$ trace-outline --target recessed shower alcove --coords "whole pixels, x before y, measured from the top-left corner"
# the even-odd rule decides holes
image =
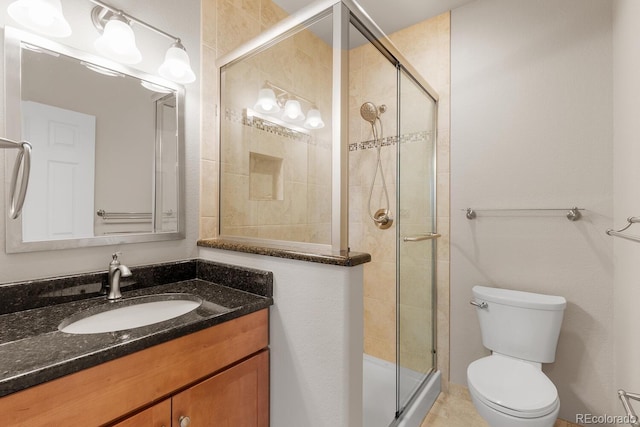
[[[364,351],[363,424],[368,427],[409,426],[419,423],[439,392],[440,375],[436,367],[435,345],[436,269],[436,156],[438,96],[427,80],[419,74],[358,4],[350,0],[336,1],[319,1],[286,18],[257,37],[217,60],[219,71],[220,202],[219,207],[219,239],[254,246],[288,248],[315,254],[348,255],[350,251],[371,253],[372,262],[365,266],[364,283],[365,338],[351,343]],[[369,336],[367,316],[377,312],[390,314],[387,337]],[[392,306],[378,307],[370,295],[381,288]]]

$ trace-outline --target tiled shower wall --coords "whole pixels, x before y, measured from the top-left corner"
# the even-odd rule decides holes
[[[218,236],[218,152],[216,107],[217,93],[215,59],[260,33],[285,17],[286,13],[269,0],[232,1],[228,0],[202,0],[202,144],[200,218],[200,238],[212,238]],[[450,17],[447,13],[395,33],[390,37],[405,56],[436,90],[440,97],[438,114],[437,179],[438,200],[437,209],[437,228],[442,237],[438,242],[437,265],[437,334],[438,368],[442,373],[446,389],[449,369],[449,95],[450,91],[449,52]],[[395,280],[395,241],[379,243],[372,238],[370,248],[374,261],[365,267],[365,324],[365,340],[368,352],[375,353],[384,358],[391,359],[395,352],[389,340],[389,324],[395,330],[395,289],[378,284]],[[361,179],[359,192],[355,188],[350,196],[350,228],[356,231],[362,222],[363,206],[366,202],[365,185]],[[395,148],[384,147],[382,152],[392,205],[395,199]],[[350,141],[371,139],[368,122],[364,122],[357,111],[350,111]],[[385,103],[390,109],[386,114],[390,117],[395,115],[393,102],[385,96],[369,99],[377,103]],[[368,168],[361,171],[350,170],[351,177],[369,177],[373,172]],[[366,62],[366,67],[374,71],[385,64],[372,56],[372,62]],[[355,70],[365,64],[365,56],[360,63],[352,54],[352,65]],[[395,120],[389,122],[384,134],[394,133]],[[368,156],[370,161],[376,150],[363,150],[358,155]],[[353,79],[350,83],[352,92],[357,82]],[[355,240],[350,246],[356,250]],[[360,105],[354,100],[349,105]],[[396,235],[392,232],[384,235]],[[359,206],[360,214],[356,215]]]
[[[223,104],[225,110],[221,111],[222,137],[221,164],[222,169],[221,220],[220,234],[256,238],[331,245],[331,93],[332,48],[307,28],[257,54],[226,67],[222,75]],[[305,112],[313,106],[323,113],[326,127],[304,133],[249,115],[245,111],[254,106],[258,92],[266,81],[312,102],[300,101]]]
[[[225,104],[224,111],[220,111],[224,141],[221,158],[218,163],[214,140],[216,128],[210,123],[215,121],[214,91],[205,83],[203,102],[204,131],[203,152],[203,179],[201,213],[201,238],[214,237],[217,233],[245,237],[330,244],[330,220],[331,150],[330,138],[331,132],[331,47],[308,30],[304,30],[256,55],[234,64],[225,70],[223,83]],[[214,18],[217,24],[211,29],[211,22],[203,22],[203,54],[205,66],[204,79],[215,81],[214,55],[220,56],[247,39],[256,35],[251,29],[259,27],[265,29],[286,15],[270,2],[244,2],[239,5],[219,1],[203,3],[203,20]],[[246,117],[245,109],[253,107],[259,90],[266,80],[290,92],[310,100],[323,112],[326,125],[323,129],[311,131],[309,136]],[[218,167],[222,168],[224,192],[215,200],[222,204],[221,230],[217,230],[217,205],[210,200],[217,190],[217,181],[214,175]],[[266,188],[263,183],[273,181],[272,188]],[[312,106],[302,103],[306,110]]]

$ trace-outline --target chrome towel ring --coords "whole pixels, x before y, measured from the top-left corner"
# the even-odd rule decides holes
[[[11,180],[10,195],[9,217],[14,220],[19,216],[23,208],[29,181],[31,160],[31,152],[32,148],[31,144],[25,141],[21,142],[12,141],[4,138],[0,138],[0,148],[9,149],[19,149],[14,166]],[[18,191],[18,178],[20,175],[20,186]]]

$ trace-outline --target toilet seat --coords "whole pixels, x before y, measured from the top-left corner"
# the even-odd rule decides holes
[[[536,418],[544,416],[554,411],[559,405],[559,401],[556,387],[540,369],[528,362],[497,354],[473,361],[469,366],[467,372],[468,385],[471,393],[484,404],[500,412],[521,418]]]

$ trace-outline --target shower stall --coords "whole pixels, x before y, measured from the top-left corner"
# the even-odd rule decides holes
[[[364,266],[363,424],[367,427],[384,427],[392,425],[418,426],[439,393],[440,377],[436,362],[436,293],[436,179],[435,166],[438,95],[355,1],[320,0],[294,14],[219,60],[220,150],[219,235],[225,239],[269,247],[293,248],[321,254],[345,255],[352,251],[371,253],[372,261]]]

